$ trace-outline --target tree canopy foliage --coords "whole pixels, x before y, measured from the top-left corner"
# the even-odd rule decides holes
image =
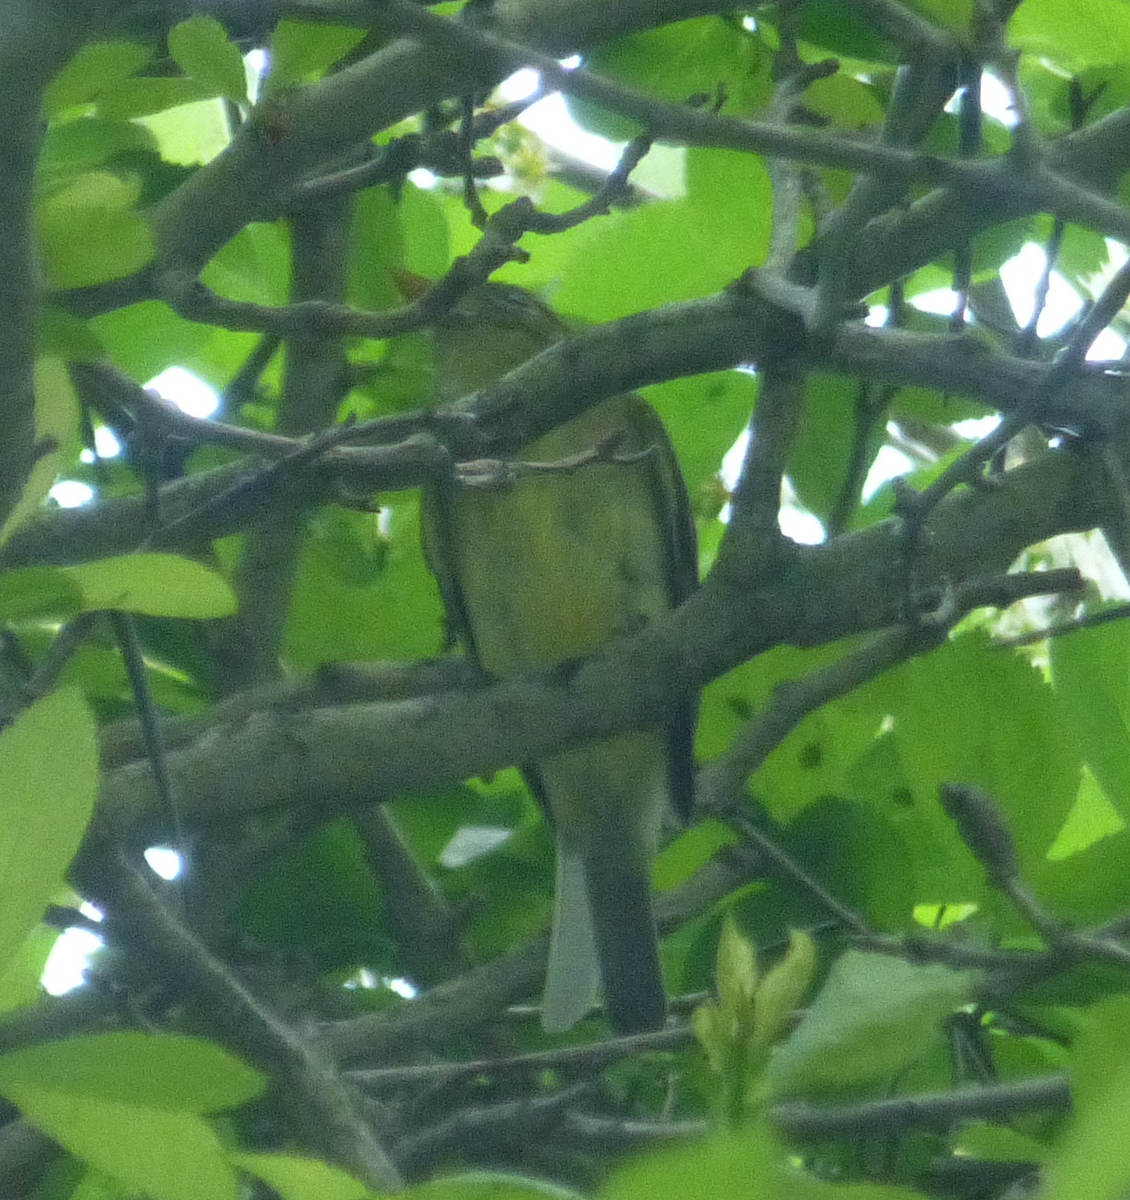
[[[797,0],[735,8],[703,0],[476,0],[427,6],[404,0],[6,0],[0,7],[0,861],[0,1195],[49,1198],[422,1197],[706,1197],[1116,1200],[1130,1185],[1130,730],[1130,588],[1130,402],[1124,350],[1130,331],[1130,4],[1116,0]],[[606,397],[641,389],[669,430],[698,524],[701,586],[672,613],[551,674],[492,682],[452,647],[420,539],[420,493],[509,477],[526,444]],[[671,1017],[662,1031],[614,1039],[599,1012],[554,1038],[537,1023],[554,879],[552,836],[518,768],[562,747],[664,721],[699,692],[694,813],[667,833],[653,873]],[[570,322],[568,338],[468,398],[446,395],[428,331],[487,278],[528,288]],[[602,167],[545,143],[519,119],[538,97],[555,93],[610,157]],[[40,978],[60,929],[86,927],[104,939],[80,988],[53,997]],[[146,387],[175,367],[219,394],[213,418],[191,417]],[[167,883],[144,864],[151,847],[175,847],[184,869]],[[539,73],[534,96],[494,90],[520,67]],[[59,480],[87,487],[88,503],[64,508]]]

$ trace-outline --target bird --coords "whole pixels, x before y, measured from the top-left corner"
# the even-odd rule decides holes
[[[608,640],[631,633],[677,606],[697,586],[695,528],[678,461],[659,417],[641,395],[630,393],[609,397],[519,449],[516,460],[562,467],[521,473],[504,484],[474,487],[452,483],[431,489],[424,502],[425,551],[439,584],[453,634],[486,675],[502,681],[548,672],[599,650]],[[627,1034],[662,1028],[667,1007],[650,892],[650,867],[667,813],[687,817],[693,781],[692,739],[696,697],[682,700],[677,718],[660,727],[628,731],[567,747],[521,767],[555,832],[557,856],[555,904],[542,1012],[542,1026],[549,1033],[566,1032],[601,1001],[613,1032]],[[432,333],[440,396],[450,401],[481,389],[568,334],[568,328],[551,308],[524,288],[487,282],[468,294],[435,325]]]

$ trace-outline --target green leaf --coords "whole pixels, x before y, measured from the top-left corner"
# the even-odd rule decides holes
[[[775,1188],[764,1190],[769,1178],[778,1183],[779,1162],[774,1160],[779,1152],[767,1136],[757,1137],[755,1131],[743,1131],[739,1134],[716,1135],[687,1146],[648,1155],[618,1169],[599,1192],[600,1200],[686,1200],[688,1196],[725,1197],[734,1200],[751,1200],[755,1197],[790,1195]]]
[[[690,19],[608,41],[586,55],[586,67],[629,87],[680,105],[695,96],[724,97],[723,112],[729,115],[749,115],[762,106],[771,94],[770,57],[762,41],[735,22],[712,16]],[[640,131],[637,124],[591,103],[567,95],[566,102],[575,119],[588,129],[614,141],[626,140]]]
[[[236,609],[236,600],[229,586],[222,577],[193,560],[167,553],[136,553],[59,569],[81,591],[83,608],[88,611],[111,609],[134,612],[150,616],[208,619],[231,615]]]
[[[686,154],[686,188],[696,232],[711,243],[712,267],[728,279],[737,276],[748,267],[763,264],[768,249],[773,209],[772,187],[765,162],[760,158],[730,150],[692,147]]]
[[[1041,1200],[1119,1200],[1130,1183],[1130,1062],[1125,1051],[1130,1030],[1130,998],[1118,995],[1088,1011],[1085,1031],[1075,1044],[1077,1062],[1075,1098],[1075,1112],[1064,1135],[1046,1165]]]
[[[105,119],[130,120],[164,112],[168,109],[198,101],[213,99],[208,90],[195,80],[180,76],[148,76],[124,79],[99,97],[99,112]]]
[[[739,1027],[748,1027],[753,1012],[753,999],[758,980],[758,971],[753,943],[740,932],[731,913],[727,913],[723,923],[717,958],[717,984],[720,1006],[726,1016],[738,1022]]]
[[[45,93],[44,104],[46,116],[53,117],[74,106],[95,100],[107,89],[128,78],[151,58],[151,51],[144,46],[129,42],[111,41],[93,43],[83,46],[50,84]]]
[[[978,1122],[965,1125],[957,1135],[955,1150],[960,1154],[993,1161],[1006,1162],[1030,1161],[1043,1162],[1047,1156],[1047,1148],[1043,1143],[1030,1136],[1012,1128]]]
[[[390,975],[403,968],[399,959],[390,952],[387,911],[383,888],[367,864],[354,822],[338,820],[322,827],[308,837],[288,845],[280,855],[255,874],[242,903],[243,926],[260,944],[283,951],[304,953],[323,970],[350,970],[360,962]]]
[[[0,1055],[0,1089],[9,1095],[12,1088],[35,1087],[96,1101],[175,1113],[201,1115],[239,1106],[257,1097],[263,1090],[265,1077],[211,1042],[183,1035],[121,1031],[50,1042]]]
[[[35,421],[37,443],[47,451],[37,458],[19,500],[0,531],[0,545],[9,538],[15,529],[41,507],[64,464],[69,465],[77,458],[79,447],[79,408],[77,396],[64,363],[54,356],[45,355],[37,358],[34,369]]]
[[[238,1200],[237,1176],[217,1135],[203,1119],[192,1114],[149,1109],[136,1105],[97,1100],[40,1087],[29,1081],[13,1086],[3,1083],[0,1059],[0,1090],[21,1109],[28,1121],[44,1131],[70,1153],[114,1177],[132,1193],[137,1191],[155,1200]]]
[[[855,452],[854,442],[861,437],[865,446],[859,457],[865,466],[872,462],[885,437],[885,421],[874,416],[870,407],[875,401],[874,391],[857,379],[824,372],[810,372],[805,378],[803,413],[789,456],[788,473],[802,504],[823,521],[833,514],[848,483],[854,488],[847,499],[852,507],[860,502],[865,471],[848,478]]]
[[[617,213],[586,226],[574,244],[575,252],[554,302],[561,312],[595,322],[616,319],[640,310],[710,294],[725,286],[746,267],[763,260],[768,234],[767,179],[763,168],[746,157],[734,155],[733,169],[749,185],[740,202],[724,206],[724,212],[716,213],[709,199],[715,194],[704,188],[704,197],[660,201]],[[744,212],[744,226],[736,237],[731,222],[739,219]]]
[[[834,966],[797,1030],[780,1046],[766,1068],[765,1083],[772,1097],[875,1083],[887,1079],[917,1059],[939,1035],[940,1022],[969,998],[978,975],[973,972],[957,972],[940,965],[915,965],[897,958],[852,950],[845,953]]]
[[[348,53],[365,35],[365,30],[347,26],[306,22],[284,19],[274,29],[268,47],[270,70],[264,84],[263,97],[270,97],[289,87],[305,82],[319,75]]]
[[[40,201],[37,211],[37,224],[49,286],[60,289],[87,286],[122,277],[140,269],[153,257],[153,246],[148,224],[134,209],[138,194],[137,186],[103,170],[85,174],[67,186]]]
[[[341,1169],[320,1160],[281,1154],[238,1154],[231,1157],[235,1165],[263,1180],[284,1200],[365,1200],[373,1194],[365,1185]]]
[[[438,1179],[411,1188],[403,1194],[407,1200],[582,1200],[582,1194],[552,1183],[510,1174],[489,1172],[469,1172]]]
[[[811,937],[802,930],[790,930],[789,946],[785,956],[766,973],[757,988],[754,998],[754,1033],[757,1045],[767,1047],[772,1044],[791,1019],[793,1010],[797,1007],[811,985],[816,965],[816,947]]]
[[[48,128],[40,158],[37,181],[41,192],[57,188],[67,180],[111,162],[126,160],[137,161],[137,156],[157,149],[156,140],[148,129],[134,122],[108,120],[94,115],[80,119],[53,124]]]
[[[1120,621],[1083,629],[1069,638],[1052,638],[1049,649],[1052,683],[1059,707],[1060,719],[1066,723],[1081,747],[1088,766],[1108,799],[1116,808],[1121,807],[1123,819],[1130,818],[1130,759],[1122,752],[1130,738],[1130,689],[1126,686],[1130,673],[1130,627]]]
[[[65,619],[80,611],[82,604],[82,590],[59,569],[42,567],[29,567],[10,571],[0,574],[0,621],[18,621],[30,618],[52,616]]]
[[[197,95],[206,90],[191,81],[180,77],[163,81],[170,84],[179,84],[192,93],[182,97],[166,97],[172,102],[146,114],[138,114],[138,118],[152,134],[158,146],[164,168],[162,173],[167,181],[161,194],[166,194],[182,181],[186,174],[177,175],[177,168],[186,169],[208,163],[225,149],[231,141],[231,131],[226,114],[220,99]]]
[[[0,1013],[4,1013],[42,1001],[44,991],[42,982],[45,966],[60,937],[58,930],[41,924],[36,926],[21,944],[14,955],[0,971]]]
[[[63,687],[22,711],[0,735],[0,879],[4,880],[0,901],[0,968],[9,962],[43,913],[78,848],[92,814],[98,786],[97,753],[93,721],[78,691]]]
[[[142,380],[149,380],[173,362],[187,365],[201,355],[213,336],[207,326],[178,317],[167,305],[157,301],[145,301],[91,319],[91,326],[95,334],[105,345],[108,356],[122,369]]]
[[[826,1182],[797,1168],[765,1127],[757,1126],[734,1133],[716,1135],[671,1149],[642,1156],[615,1171],[597,1194],[599,1200],[682,1200],[692,1197],[732,1200],[924,1200],[917,1194],[898,1188],[866,1184],[842,1184]]]
[[[732,830],[718,821],[709,818],[695,824],[681,834],[657,855],[652,868],[652,881],[656,889],[662,891],[669,890],[688,879],[714,857],[723,847],[733,845],[738,839]]]
[[[1124,0],[1076,0],[1068,7],[1056,0],[1025,0],[1012,15],[1007,31],[1009,43],[1015,48],[1049,60],[1068,73],[1099,64],[1120,62],[1130,58],[1130,15]]]
[[[756,776],[756,785],[774,819],[790,822],[799,813],[824,798],[843,794],[846,774],[862,754],[869,750],[887,713],[891,711],[882,695],[871,687],[862,688],[808,715],[764,761]],[[775,688],[785,680],[800,678],[839,659],[851,648],[851,642],[840,642],[809,650],[781,646],[741,666],[709,685],[704,695],[696,749],[700,757],[708,758],[724,749],[746,719],[769,702]]]
[[[877,97],[875,88],[846,74],[839,73],[813,82],[804,92],[805,107],[826,117],[836,126],[852,130],[863,130],[879,125],[884,117],[884,110]]]
[[[803,40],[821,48],[846,57],[894,64],[899,60],[894,48],[884,36],[868,24],[862,12],[837,0],[808,0],[800,10],[799,35]]]
[[[223,96],[239,106],[247,101],[246,74],[242,57],[237,47],[230,42],[223,26],[211,16],[197,15],[179,23],[168,32],[169,52],[185,74],[213,94]]]
[[[705,1052],[713,1070],[719,1073],[724,1072],[733,1055],[733,1019],[713,1002],[708,1002],[696,1007],[691,1014],[691,1027],[697,1040]]]
[[[1080,767],[1079,745],[1064,720],[1061,706],[1039,670],[1022,657],[993,651],[982,633],[956,637],[935,652],[917,658],[884,679],[876,690],[888,696],[902,769],[914,793],[914,809],[939,843],[941,859],[947,857],[958,836],[941,815],[936,788],[941,781],[955,781],[980,787],[994,799],[1013,835],[1025,880],[1038,891],[1041,878],[1051,870],[1046,855],[1076,799]],[[982,877],[976,873],[967,876],[974,886],[965,895],[951,893],[920,897],[941,902],[976,899],[985,892]]]
[[[909,6],[919,12],[933,22],[959,36],[969,34],[974,12],[973,0],[908,0]]]
[[[379,558],[379,569],[361,586],[356,585],[355,548],[344,554],[342,544],[309,539],[303,553],[291,603],[284,652],[287,662],[299,669],[329,662],[384,658],[401,659],[435,653],[442,647],[444,622],[435,581],[427,568],[420,547],[418,499],[401,492],[392,498],[378,536],[386,544]],[[356,524],[377,527],[376,513],[353,514]]]
[[[78,1163],[68,1163],[70,1177],[81,1173],[81,1177],[74,1189],[69,1195],[68,1200],[131,1200],[125,1194],[123,1188],[119,1186],[104,1172],[94,1168],[82,1168]]]
[[[45,306],[41,312],[38,336],[38,347],[41,354],[69,361],[94,361],[106,357],[106,350],[88,322],[59,308]]]

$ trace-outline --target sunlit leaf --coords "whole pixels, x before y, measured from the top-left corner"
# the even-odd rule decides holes
[[[972,972],[958,972],[939,965],[917,965],[892,957],[850,950],[837,961],[797,1029],[779,1048],[766,1069],[766,1085],[772,1096],[873,1083],[889,1077],[913,1061],[939,1036],[941,1020],[968,999],[978,976]]]
[[[0,966],[10,960],[62,882],[63,874],[78,848],[92,814],[98,782],[94,723],[80,695],[70,688],[56,690],[23,711],[0,735],[0,881]]]
[[[66,578],[81,591],[83,607],[88,610],[113,609],[154,616],[206,619],[230,615],[235,611],[236,601],[230,587],[221,576],[191,559],[165,553],[140,553],[109,558],[61,569]]]
[[[229,41],[223,26],[212,17],[197,15],[179,23],[171,29],[168,35],[169,51],[184,73],[215,94],[224,96],[236,105],[246,101],[246,76],[242,57],[237,47]]]

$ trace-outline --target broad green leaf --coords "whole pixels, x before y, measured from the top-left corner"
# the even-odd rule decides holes
[[[711,294],[728,284],[747,267],[763,260],[768,234],[767,184],[763,169],[746,158],[732,169],[749,181],[738,202],[731,202],[716,214],[710,201],[718,195],[704,186],[703,197],[661,201],[617,213],[589,224],[575,242],[575,253],[553,302],[562,312],[595,322],[616,319],[640,310]]]
[[[236,600],[229,586],[221,576],[192,560],[167,553],[136,553],[59,569],[81,591],[83,608],[89,611],[112,609],[154,616],[206,619],[231,615],[236,610]]]
[[[324,1161],[281,1154],[238,1154],[231,1157],[235,1165],[263,1180],[284,1200],[364,1200],[374,1195],[366,1186],[343,1170]]]
[[[73,1038],[46,1043],[0,1055],[0,1090],[9,1095],[27,1089],[64,1093],[71,1098],[170,1113],[201,1115],[241,1105],[261,1094],[265,1077],[211,1042],[182,1035],[122,1031]]]
[[[1058,0],[1025,0],[1016,10],[1009,22],[1007,33],[1009,43],[1017,49],[1046,58],[1065,71],[1070,72],[1104,63],[1123,61],[1130,57],[1130,12],[1123,0],[1077,0],[1066,6]]]
[[[1123,829],[1116,832],[1109,832],[1097,841],[1063,859],[1049,861],[1038,873],[1039,893],[1044,905],[1059,918],[1067,921],[1088,924],[1109,919],[1124,911],[1130,900],[1130,832]]]
[[[0,1090],[18,1106],[28,1121],[44,1131],[70,1153],[114,1177],[131,1193],[138,1192],[155,1200],[238,1200],[238,1180],[225,1150],[212,1128],[201,1118],[190,1113],[163,1111],[38,1087],[30,1081],[13,1087],[4,1082],[0,1065]]]
[[[837,127],[853,130],[863,130],[880,125],[884,116],[884,111],[873,87],[846,74],[837,74],[815,81],[805,90],[805,107],[826,117]]]
[[[732,279],[749,267],[763,264],[768,249],[773,207],[772,191],[767,167],[761,158],[724,149],[692,148],[686,154],[686,184],[691,216],[696,228],[712,241],[713,267]]]
[[[441,200],[431,191],[416,186],[406,180],[398,202],[399,222],[402,227],[404,265],[410,270],[429,278],[436,278],[446,270],[450,261],[449,245],[451,234],[443,215],[445,211]],[[547,198],[543,197],[542,206],[551,211]],[[551,193],[554,189],[550,186],[546,191]]]
[[[757,1126],[734,1133],[715,1135],[674,1148],[644,1155],[617,1169],[597,1194],[598,1200],[685,1200],[689,1197],[732,1200],[923,1200],[918,1193],[882,1185],[830,1183],[793,1166],[789,1155],[764,1127]]]
[[[144,46],[128,42],[113,41],[109,42],[96,42],[83,46],[50,84],[44,96],[45,113],[50,118],[74,106],[95,100],[108,88],[128,78],[151,58],[151,51]]]
[[[1069,637],[1052,639],[1049,649],[1053,689],[1059,703],[1060,717],[1071,728],[1081,747],[1088,766],[1108,799],[1117,808],[1121,807],[1123,818],[1130,817],[1130,760],[1123,751],[1130,737],[1130,627],[1123,622],[1114,622],[1082,630]]]
[[[786,823],[823,798],[844,794],[846,773],[871,746],[889,709],[882,695],[869,688],[861,688],[807,716],[767,758],[754,778],[758,793],[774,818]],[[798,679],[839,659],[853,647],[851,642],[839,642],[810,650],[781,646],[739,667],[708,686],[704,695],[696,748],[701,758],[708,758],[723,751],[746,720],[769,703],[777,686],[785,680]]]
[[[78,1163],[68,1163],[72,1174],[83,1173],[81,1178],[67,1200],[132,1200],[125,1188],[105,1172],[93,1167],[82,1168]]]
[[[92,331],[105,345],[109,357],[123,370],[141,380],[149,380],[172,363],[188,363],[198,358],[205,350],[212,336],[207,326],[178,317],[167,305],[157,301],[144,301],[91,319]]]
[[[893,46],[866,18],[862,11],[836,0],[807,0],[799,14],[799,35],[804,41],[846,57],[893,64],[899,60]]]
[[[59,308],[46,306],[41,310],[38,334],[38,347],[41,354],[69,361],[95,361],[106,357],[106,350],[88,322]]]
[[[582,1194],[556,1184],[517,1175],[485,1172],[473,1172],[441,1178],[411,1188],[403,1194],[407,1200],[583,1200]]]
[[[137,161],[137,156],[157,149],[155,138],[144,126],[129,121],[112,121],[90,115],[81,119],[55,123],[48,128],[39,162],[37,180],[41,191],[58,188],[65,180],[105,165],[109,161]]]
[[[0,531],[0,545],[10,537],[13,531],[37,510],[45,500],[61,469],[73,463],[79,452],[79,406],[77,396],[64,363],[56,357],[45,355],[37,358],[34,369],[35,419],[36,438],[39,445],[49,449],[36,460],[20,498]]]
[[[710,258],[714,238],[693,223],[694,214],[686,200],[662,201],[617,213],[587,226],[588,237],[578,239],[576,256],[554,301],[561,310],[594,322],[616,319],[636,311],[712,292],[733,277],[731,272],[716,270]]]
[[[404,268],[404,238],[401,227],[401,213],[406,202],[418,211],[430,211],[438,216],[438,208],[428,195],[407,184],[405,194],[395,201],[384,188],[366,189],[355,198],[352,211],[349,293],[350,302],[373,311],[403,304],[403,298],[392,271]],[[442,263],[437,270],[426,272],[427,276],[439,275],[445,269]]]
[[[0,972],[0,1014],[28,1006],[43,999],[44,991],[42,981],[45,965],[60,937],[58,930],[42,924],[35,927]]]
[[[30,618],[53,616],[65,619],[80,611],[82,604],[82,590],[58,568],[30,567],[13,570],[0,574],[0,621],[18,621]]]
[[[934,23],[961,37],[969,34],[974,12],[973,0],[908,0],[909,6],[917,11]]]
[[[60,688],[24,710],[0,735],[0,889],[0,968],[11,960],[60,885],[65,871],[78,848],[92,814],[98,786],[97,753],[93,721],[79,693],[71,688]]]
[[[98,112],[107,119],[129,120],[160,113],[167,109],[213,98],[207,89],[194,80],[181,76],[147,76],[125,79],[108,89],[99,97]]]
[[[138,114],[137,119],[155,138],[164,162],[186,168],[208,163],[225,149],[231,139],[231,130],[221,101],[216,98],[192,94],[146,114]],[[189,85],[198,93],[206,90],[184,79],[170,79],[165,82]]]
[[[955,1148],[959,1154],[992,1161],[1009,1162],[1025,1161],[1042,1162],[1047,1156],[1047,1147],[1035,1138],[1019,1131],[1005,1126],[977,1122],[964,1125],[958,1133]]]
[[[1046,1165],[1042,1200],[1120,1200],[1130,1182],[1130,1056],[1127,1052],[1127,1038],[1130,1033],[1130,999],[1120,995],[1098,1005],[1088,1013],[1084,1033],[1076,1040],[1075,1112],[1064,1135]]]
[[[223,96],[238,105],[245,103],[247,98],[246,75],[242,57],[237,47],[229,41],[226,31],[218,21],[209,16],[197,15],[179,23],[171,29],[168,35],[168,44],[170,53],[183,72],[213,94]]]
[[[708,819],[693,825],[682,833],[656,856],[652,869],[653,885],[660,891],[669,890],[688,879],[718,853],[723,847],[732,845],[738,840],[734,832],[720,822]]]
[[[268,97],[320,74],[348,53],[365,35],[365,30],[353,27],[283,19],[276,27],[271,36],[269,47],[270,70],[264,84],[263,96]]]
[[[1079,791],[1076,800],[1055,840],[1048,850],[1047,856],[1050,861],[1061,861],[1084,851],[1099,841],[1126,830],[1126,822],[1110,802],[1089,768],[1085,766],[1081,774]]]
[[[823,372],[810,372],[805,379],[803,413],[789,456],[788,474],[802,504],[824,522],[842,503],[846,503],[845,516],[859,503],[866,472],[885,437],[885,423],[880,412],[872,409],[880,395],[878,389],[868,387],[857,379]],[[856,439],[863,440],[863,450],[857,456],[864,469],[851,476],[851,468],[856,461]]]
[[[282,304],[287,302],[290,287],[289,232],[283,222],[256,222],[244,228],[213,257],[202,274],[202,281],[209,287],[231,299],[263,304]]]
[[[598,1194],[601,1200],[684,1200],[691,1196],[726,1198],[730,1200],[751,1200],[770,1195],[781,1200],[793,1194],[781,1188],[784,1156],[776,1145],[761,1130],[749,1130],[736,1134],[716,1135],[688,1145],[647,1155],[616,1170]]]
[[[243,927],[260,943],[275,950],[303,953],[322,970],[348,970],[360,962],[389,975],[403,969],[401,961],[390,951],[387,908],[383,886],[368,866],[356,827],[351,821],[335,821],[303,839],[292,842],[251,880],[242,905]]]
[[[950,425],[961,420],[984,416],[987,410],[984,406],[973,401],[931,389],[919,387],[899,388],[893,397],[888,413],[897,422],[901,416],[910,417],[920,421]]]
[[[765,1076],[767,1092],[774,1097],[870,1084],[888,1079],[920,1056],[940,1035],[940,1022],[969,998],[977,977],[975,972],[958,972],[939,965],[916,965],[894,957],[849,950],[837,961],[799,1026],[770,1059]]]
[[[724,458],[748,423],[756,395],[756,381],[748,372],[722,371],[674,380],[640,389],[663,420],[675,450],[690,494],[692,506],[697,512],[719,485],[718,474]]]
[[[92,285],[128,275],[144,266],[152,258],[153,246],[148,225],[134,208],[138,195],[135,185],[105,171],[95,171],[83,175],[67,186],[43,199],[38,206],[37,224],[49,286],[61,289]]]
[[[288,619],[284,655],[289,663],[300,670],[328,662],[385,658],[400,659],[435,653],[442,647],[444,622],[436,584],[425,564],[420,547],[417,499],[401,492],[390,499],[387,522],[377,531],[377,514],[351,513],[355,526],[370,526],[384,544],[379,570],[367,585],[356,586],[357,549],[344,552],[340,543],[309,540],[303,552]]]
[[[713,16],[690,19],[608,41],[586,55],[586,67],[634,89],[681,105],[694,97],[725,97],[722,111],[729,115],[749,115],[765,103],[772,89],[769,74],[770,59],[763,42],[735,22]],[[624,141],[640,132],[636,124],[605,109],[569,96],[567,106],[581,125],[613,141]]]
[[[1064,722],[1061,706],[1038,670],[1022,657],[993,651],[981,633],[957,637],[930,654],[916,658],[881,680],[874,690],[887,695],[903,772],[913,791],[915,810],[942,847],[958,845],[956,830],[944,826],[936,791],[940,782],[970,784],[984,789],[1000,808],[1015,840],[1026,880],[1038,889],[1041,874],[1049,870],[1046,855],[1076,799],[1080,767],[1079,745]],[[940,902],[978,899],[973,893],[919,897]]]

